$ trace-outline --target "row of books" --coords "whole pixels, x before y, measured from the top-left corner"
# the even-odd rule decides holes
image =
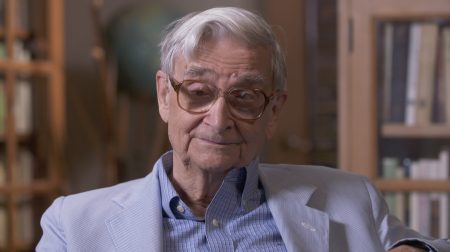
[[[448,192],[419,192],[413,191],[409,193],[399,192],[385,192],[385,198],[391,213],[398,217],[402,221],[414,229],[424,234],[436,237],[443,238],[449,237],[449,227],[450,223],[449,214],[449,202],[450,198]],[[406,159],[400,162],[398,158],[386,157],[382,159],[382,165],[381,176],[385,179],[400,179],[423,180],[449,180],[449,150],[442,150],[436,159],[423,158],[413,161]]]
[[[378,28],[377,37],[378,79],[381,89],[380,93],[383,106],[381,113],[384,122],[401,123],[410,126],[419,126],[433,124],[450,124],[450,22],[400,22],[381,22]]]

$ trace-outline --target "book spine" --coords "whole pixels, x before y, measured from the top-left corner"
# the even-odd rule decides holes
[[[417,125],[428,125],[431,123],[432,107],[432,90],[435,76],[436,54],[438,29],[438,25],[435,23],[423,23],[422,25],[420,48],[419,65],[417,89],[417,100],[416,119]]]
[[[394,27],[394,36],[392,60],[392,78],[391,82],[390,103],[391,107],[390,122],[399,123],[403,123],[405,116],[406,92],[406,78],[407,72],[408,52],[409,30],[410,26],[409,23],[396,23]]]
[[[417,23],[413,23],[410,30],[409,51],[407,77],[407,86],[406,90],[407,94],[405,110],[405,125],[410,126],[414,126],[416,123],[417,92],[418,73],[419,67],[419,60],[421,29],[421,25]]]

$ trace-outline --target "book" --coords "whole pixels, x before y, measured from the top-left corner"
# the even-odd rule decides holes
[[[435,78],[433,89],[432,108],[432,124],[441,124],[446,122],[445,114],[445,105],[446,101],[445,100],[446,88],[444,68],[445,59],[443,30],[440,28],[438,36],[437,53],[436,59]]]
[[[407,72],[408,52],[409,34],[410,24],[408,23],[401,22],[397,23],[394,23],[393,37],[392,62],[392,73],[391,80],[390,105],[391,106],[390,113],[390,122],[399,123],[403,123],[405,116],[406,92],[406,80]]]
[[[438,238],[448,238],[450,232],[449,221],[449,203],[450,199],[449,194],[445,192],[441,192],[439,195],[439,234]],[[439,166],[437,174],[436,179],[447,180],[449,179],[450,161],[449,154],[449,150],[442,150],[439,154]]]
[[[435,75],[435,71],[438,36],[438,24],[434,23],[421,23],[420,45],[420,49],[418,62],[419,66],[418,71],[417,89],[416,118],[416,125],[427,125],[431,124],[432,106],[432,91]]]
[[[414,126],[416,123],[417,97],[417,93],[419,65],[420,46],[422,25],[418,23],[412,23],[410,31],[410,36],[408,52],[407,72],[406,87],[406,94],[405,117],[405,125],[410,126]]]
[[[25,47],[24,41],[20,40],[16,40],[13,45],[13,51],[14,59],[19,62],[29,62],[31,59],[31,54]]]
[[[380,56],[380,60],[383,64],[379,70],[379,78],[381,82],[382,92],[382,119],[384,122],[388,122],[390,117],[391,97],[390,93],[391,91],[392,67],[393,41],[393,37],[394,27],[392,23],[388,22],[383,24],[382,28],[379,35],[379,39],[380,39],[378,47],[381,54]]]
[[[445,99],[445,104],[444,109],[445,113],[444,117],[445,117],[446,124],[450,125],[450,27],[444,27],[441,34],[442,38],[442,46],[441,46],[443,53],[443,60],[441,61],[442,67],[443,82],[446,84],[442,85],[445,87],[445,96],[444,101]]]
[[[14,112],[15,120],[16,132],[19,134],[29,134],[32,130],[32,87],[31,83],[24,79],[19,79],[15,85],[15,96],[13,114]]]

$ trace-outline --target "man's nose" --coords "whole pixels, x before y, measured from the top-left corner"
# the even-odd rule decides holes
[[[205,122],[211,126],[216,128],[220,131],[227,129],[228,129],[233,126],[234,122],[231,115],[229,110],[228,105],[224,96],[220,95],[207,113],[206,117],[205,118]]]

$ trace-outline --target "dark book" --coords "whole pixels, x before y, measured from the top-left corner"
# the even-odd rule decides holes
[[[382,122],[389,122],[390,118],[390,112],[391,104],[390,106],[391,96],[390,94],[391,90],[392,68],[393,35],[393,26],[392,22],[380,22],[377,27],[377,65],[378,99],[382,105],[379,110],[379,114],[378,115]]]
[[[392,64],[390,102],[390,122],[399,123],[404,123],[405,119],[406,90],[407,69],[408,55],[409,35],[410,23],[400,22],[394,24],[393,40],[392,59]]]

